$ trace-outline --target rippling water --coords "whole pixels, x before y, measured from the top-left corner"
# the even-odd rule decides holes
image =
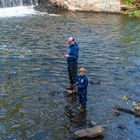
[[[119,15],[93,14],[85,13],[69,14],[60,14],[59,16],[39,15],[30,16],[15,18],[0,18],[0,86],[1,100],[0,104],[1,108],[0,120],[1,124],[0,126],[1,140],[21,140],[25,139],[32,140],[70,140],[74,139],[71,131],[78,127],[77,126],[76,122],[65,116],[64,109],[66,105],[78,104],[70,97],[65,97],[65,87],[68,83],[67,68],[67,64],[63,58],[63,54],[66,50],[67,40],[69,36],[74,35],[79,43],[80,51],[79,67],[83,66],[87,68],[88,72],[87,73],[89,80],[101,80],[101,85],[95,85],[89,84],[88,93],[88,109],[87,116],[83,117],[95,121],[99,124],[106,126],[104,140],[114,140],[140,140],[140,119],[134,116],[123,113],[120,116],[116,117],[112,114],[112,107],[116,104],[122,105],[124,107],[129,107],[131,103],[128,103],[121,98],[125,95],[137,100],[140,100],[140,19],[135,19],[135,20]]]

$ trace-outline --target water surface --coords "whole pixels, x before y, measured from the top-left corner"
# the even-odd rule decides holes
[[[140,19],[132,19],[119,15],[79,13],[68,13],[66,14],[59,14],[58,16],[40,15],[35,15],[22,17],[4,18],[0,18],[0,88],[1,98],[0,131],[2,140],[22,140],[26,139],[31,140],[70,140],[74,139],[71,131],[77,128],[77,124],[65,115],[64,111],[66,105],[77,107],[77,102],[76,97],[65,97],[65,87],[68,83],[67,64],[63,58],[63,54],[66,50],[67,40],[68,37],[73,35],[79,43],[80,51],[79,67],[83,66],[88,69],[87,75],[90,80],[101,80],[101,84],[97,85],[89,84],[88,91],[88,110],[83,119],[86,118],[95,121],[99,124],[106,126],[104,140],[140,140],[140,119],[132,115],[121,113],[121,115],[116,118],[113,114],[112,107],[116,104],[126,107],[131,107],[131,102],[127,102],[122,99],[124,95],[129,96],[136,100],[140,100]]]

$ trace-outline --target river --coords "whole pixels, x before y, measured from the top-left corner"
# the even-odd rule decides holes
[[[89,81],[96,80],[101,80],[100,84],[89,84],[88,89],[88,95],[87,112],[83,119],[88,119],[96,122],[100,125],[105,125],[105,129],[104,140],[140,140],[140,118],[121,112],[118,117],[114,116],[113,113],[112,107],[116,104],[126,107],[131,108],[131,102],[126,102],[123,98],[123,96],[128,96],[136,100],[140,100],[140,19],[131,19],[123,15],[119,15],[84,13],[69,13],[63,14],[61,13],[56,15],[40,14],[29,15],[21,17],[12,17],[0,18],[0,94],[0,104],[1,108],[0,119],[1,124],[0,126],[1,140],[74,140],[72,133],[79,125],[64,114],[66,105],[72,106],[77,103],[76,97],[66,97],[65,88],[69,83],[67,69],[67,64],[63,57],[63,54],[66,50],[68,36],[74,36],[79,44],[80,53],[79,58],[79,67],[84,66],[87,70],[87,74]]]

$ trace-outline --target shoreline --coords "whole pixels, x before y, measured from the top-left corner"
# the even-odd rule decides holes
[[[47,0],[49,1],[40,0],[36,9],[40,11],[42,10],[47,12],[50,13],[68,12],[74,12],[91,13],[97,13],[118,14],[125,15],[129,17],[140,17],[140,0],[131,0],[133,1],[125,0],[119,0],[111,1],[101,0],[100,2],[97,0],[86,0],[88,1],[82,0],[84,1],[80,2],[76,0]],[[102,3],[103,2],[105,3]]]
[[[58,5],[49,5],[51,4],[47,5],[41,4],[37,6],[34,8],[40,11],[44,11],[44,10],[48,12],[49,13],[54,13],[63,12],[78,13],[76,12],[85,13],[97,13],[110,14],[125,15],[129,17],[133,17],[133,18],[135,17],[138,18],[136,17],[140,18],[140,10],[137,9],[137,8],[133,6],[129,6],[122,4],[121,5],[121,9],[118,13],[118,11],[104,11],[88,10],[81,10],[79,9],[71,10],[61,5],[62,6]],[[138,15],[137,13],[138,11]]]

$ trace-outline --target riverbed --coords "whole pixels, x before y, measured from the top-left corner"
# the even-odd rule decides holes
[[[68,36],[74,36],[79,44],[80,53],[79,56],[79,63],[78,67],[85,67],[87,70],[87,74],[89,81],[100,80],[100,84],[89,84],[88,89],[88,95],[87,112],[83,119],[94,120],[97,124],[105,126],[104,140],[140,140],[140,118],[128,114],[122,113],[117,117],[113,115],[112,107],[117,104],[126,107],[131,108],[132,103],[124,100],[122,96],[128,96],[135,100],[140,100],[140,19],[131,19],[122,15],[116,15],[92,13],[61,13],[57,14],[39,14],[29,15],[22,17],[14,17],[0,18],[0,91],[1,109],[0,120],[1,124],[0,126],[1,140],[71,140],[75,139],[72,132],[80,126],[70,119],[72,118],[66,116],[64,112],[67,105],[71,106],[75,105],[75,109],[78,106],[77,97],[66,97],[65,88],[69,84],[67,69],[67,63],[63,57],[63,53],[66,52],[67,40]]]

